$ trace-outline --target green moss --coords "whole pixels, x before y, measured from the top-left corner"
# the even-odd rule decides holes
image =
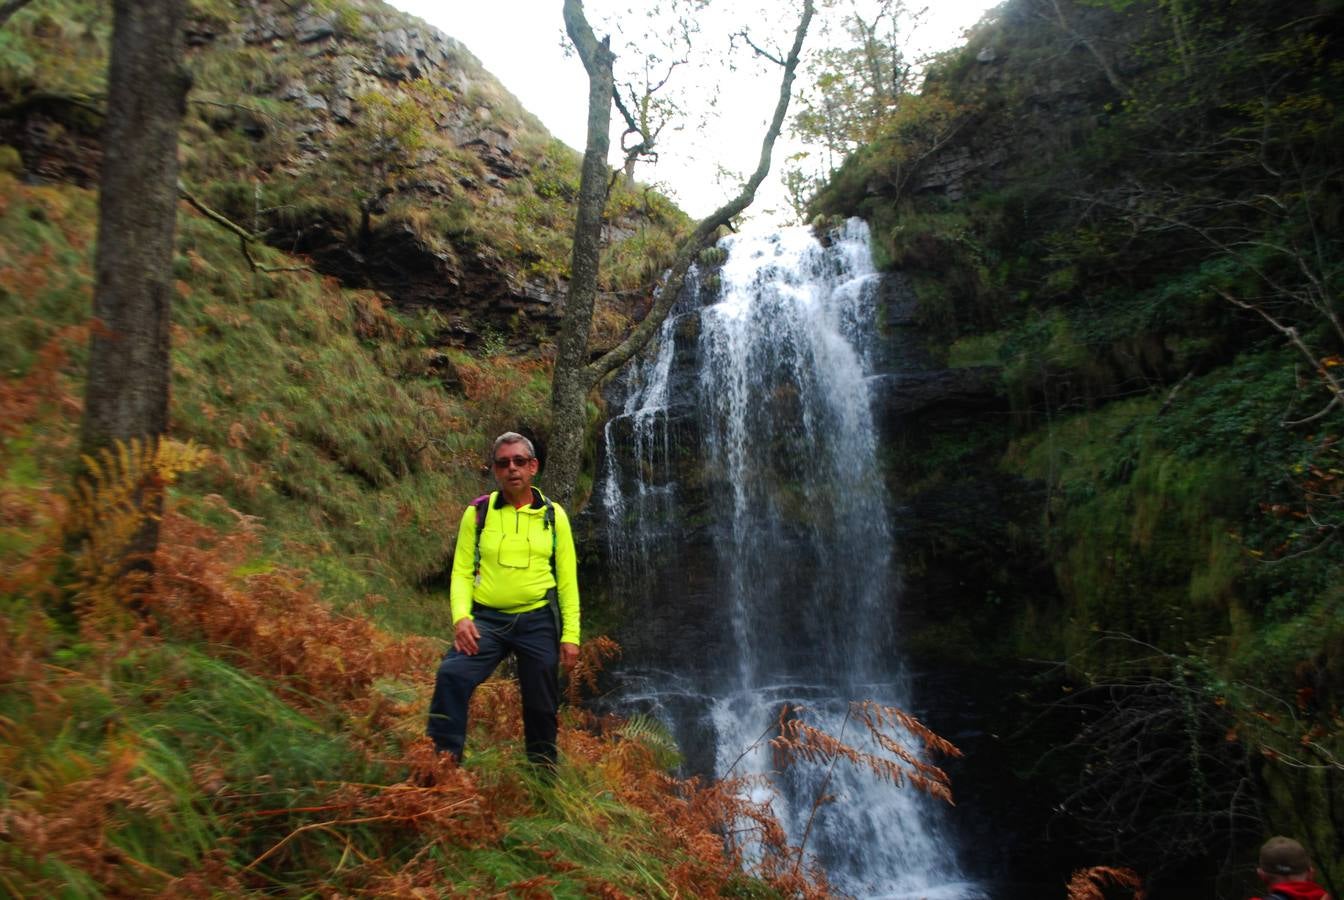
[[[948,348],[947,365],[952,368],[998,365],[1003,362],[1003,348],[1006,335],[1002,332],[969,335],[958,339]]]
[[[8,145],[0,145],[0,174],[8,176],[20,174],[23,168],[23,161],[17,149]]]

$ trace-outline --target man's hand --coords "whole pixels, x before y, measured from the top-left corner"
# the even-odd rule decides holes
[[[577,663],[579,655],[579,645],[571,643],[560,643],[560,661],[562,669],[567,673],[571,671]]]
[[[478,651],[479,632],[472,619],[465,616],[455,624],[455,632],[454,647],[457,651],[466,655],[475,655]]]

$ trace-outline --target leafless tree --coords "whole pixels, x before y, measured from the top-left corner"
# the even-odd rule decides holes
[[[564,0],[564,17],[568,33],[589,76],[589,107],[586,146],[582,167],[573,245],[571,280],[558,342],[552,393],[552,424],[547,483],[554,497],[565,505],[572,501],[582,461],[586,398],[601,378],[623,365],[652,338],[668,314],[698,253],[713,240],[720,227],[728,224],[753,202],[756,192],[769,170],[773,148],[783,125],[804,40],[814,13],[813,0],[805,0],[790,48],[782,54],[765,54],[783,70],[775,110],[763,142],[757,167],[736,195],[699,222],[682,244],[647,316],[616,346],[596,360],[589,360],[589,335],[597,292],[602,216],[611,182],[607,163],[614,84],[614,56],[608,39],[598,40],[586,18],[582,0]],[[639,130],[638,120],[627,117],[627,125]],[[654,136],[640,132],[643,140]]]

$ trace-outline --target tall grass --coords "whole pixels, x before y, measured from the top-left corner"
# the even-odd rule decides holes
[[[165,517],[154,588],[146,602],[155,626],[147,631],[135,617],[85,616],[80,636],[65,632],[15,583],[7,584],[0,621],[0,647],[13,662],[0,680],[0,823],[11,840],[0,843],[0,881],[13,896],[267,892],[293,896],[331,889],[371,896],[547,891],[551,895],[700,896],[737,879],[741,857],[725,853],[719,832],[738,807],[728,794],[666,777],[650,750],[615,721],[569,708],[560,746],[566,763],[555,780],[539,780],[522,755],[516,684],[489,681],[473,701],[473,758],[467,770],[435,755],[420,730],[437,647],[422,638],[397,638],[362,618],[333,613],[297,571],[241,567],[256,541],[257,524],[244,520],[226,534],[171,512]],[[606,645],[595,640],[586,649],[590,670]]]
[[[334,611],[304,570],[257,559],[264,531],[257,519],[202,497],[229,525],[217,528],[169,508],[163,518],[152,583],[132,582],[140,615],[131,614],[114,584],[77,606],[74,630],[47,614],[53,568],[18,565],[0,584],[0,651],[11,663],[0,675],[0,829],[0,882],[12,896],[131,894],[301,895],[334,890],[361,897],[499,893],[546,896],[711,896],[730,890],[753,895],[825,896],[825,879],[788,843],[768,807],[746,802],[736,782],[707,785],[668,776],[667,738],[652,725],[593,715],[578,704],[565,708],[560,743],[564,764],[555,779],[544,779],[524,761],[517,683],[491,679],[473,698],[472,755],[467,769],[435,754],[422,732],[430,680],[442,642],[384,631],[365,616]],[[24,502],[50,510],[38,545],[26,549],[26,560],[51,561],[67,540],[60,522],[128,516],[119,500],[136,473],[124,466],[64,502],[50,483],[37,483]],[[849,756],[851,750],[794,721],[775,741],[781,754]],[[588,639],[570,686],[574,701],[617,650],[610,640]],[[113,544],[92,542],[79,567],[100,572],[117,551]],[[723,836],[745,821],[749,842]],[[748,859],[756,861],[755,882],[742,874]]]

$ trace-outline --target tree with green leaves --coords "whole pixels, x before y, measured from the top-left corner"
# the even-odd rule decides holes
[[[921,66],[906,53],[906,38],[917,24],[920,16],[908,10],[903,0],[886,0],[865,4],[855,0],[826,0],[822,33],[831,43],[812,54],[807,66],[811,88],[799,94],[799,110],[793,119],[793,134],[805,144],[817,147],[823,158],[810,175],[801,164],[812,151],[795,154],[785,180],[795,212],[804,213],[807,197],[817,188],[820,179],[831,173],[851,152],[877,139],[888,122],[914,93]]]
[[[585,407],[588,396],[601,379],[623,365],[651,340],[669,313],[699,252],[714,240],[719,230],[750,206],[770,167],[771,155],[787,113],[803,43],[814,14],[813,0],[805,0],[789,48],[777,53],[751,42],[754,52],[779,66],[782,73],[775,109],[763,141],[757,167],[731,199],[700,221],[683,241],[647,315],[618,345],[594,360],[589,358],[589,337],[597,292],[603,216],[612,181],[607,161],[610,145],[611,116],[615,93],[614,57],[609,38],[598,39],[587,19],[582,0],[564,0],[564,18],[567,31],[589,76],[589,106],[586,147],[582,166],[573,244],[571,281],[557,346],[552,393],[552,420],[547,483],[553,497],[566,506],[572,504],[581,466],[586,422]],[[642,131],[637,117],[626,117],[626,123],[640,132],[634,145],[644,154],[651,152],[656,133]]]
[[[837,0],[831,0],[830,10],[840,14],[834,29],[840,32],[839,42],[814,53],[810,66],[813,76],[813,89],[800,97],[801,109],[795,119],[795,128],[803,139],[823,142],[840,157],[873,138],[884,120],[913,89],[917,68],[904,49],[904,36],[917,18],[906,9],[904,0],[882,0],[866,11],[854,0],[843,10]]]

